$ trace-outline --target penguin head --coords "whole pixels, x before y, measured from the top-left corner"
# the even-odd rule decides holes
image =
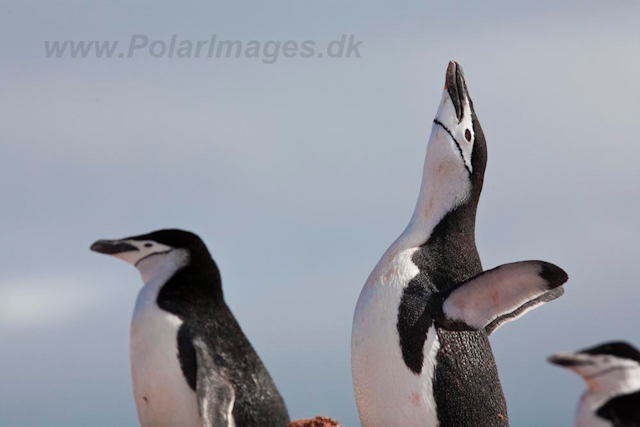
[[[640,389],[640,352],[633,346],[625,342],[611,342],[573,353],[567,352],[553,354],[548,359],[550,363],[571,370],[580,375],[584,379],[591,390],[606,391],[616,388],[622,383]]]
[[[134,265],[141,273],[144,281],[153,276],[154,272],[159,268],[169,264],[179,268],[189,265],[194,267],[215,265],[203,241],[196,235],[190,232],[176,229],[164,229],[145,234],[113,240],[98,240],[89,247],[92,251],[113,256]]]
[[[476,115],[468,90],[463,70],[459,63],[452,61],[448,64],[442,98],[434,121],[428,146],[425,164],[425,179],[429,186],[438,186],[457,198],[458,203],[463,201],[470,196],[477,199],[481,191],[485,172],[487,157],[486,141],[481,127]]]

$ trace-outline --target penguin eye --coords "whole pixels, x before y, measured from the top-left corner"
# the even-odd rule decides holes
[[[466,129],[465,133],[465,137],[468,142],[472,141],[471,140],[471,133],[469,129]]]
[[[151,243],[147,243],[143,245],[145,246],[143,247],[149,248],[153,246],[153,244]]]

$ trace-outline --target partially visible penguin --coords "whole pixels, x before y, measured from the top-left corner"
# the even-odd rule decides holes
[[[558,353],[549,357],[549,361],[553,364],[572,370],[583,378],[587,384],[587,389],[583,394],[578,405],[575,427],[640,427],[640,353],[636,348],[625,342],[611,342],[574,353]]]
[[[482,186],[487,157],[486,141],[471,102],[461,65],[452,61],[448,67],[443,95],[432,129],[427,148],[422,184],[414,213],[407,228],[385,253],[365,283],[358,300],[354,316],[351,342],[352,372],[356,399],[362,427],[453,427],[508,426],[507,409],[488,337],[498,327],[537,306],[562,295],[567,275],[560,267],[541,261],[528,261],[508,264],[483,272],[475,241],[475,217]]]
[[[266,427],[284,427],[290,422],[285,404],[269,374],[224,301],[219,270],[202,240],[196,235],[187,231],[169,229],[116,240],[99,240],[90,247],[93,251],[114,256],[134,265],[140,272],[144,285],[138,296],[131,326],[131,370],[135,400],[141,427]]]

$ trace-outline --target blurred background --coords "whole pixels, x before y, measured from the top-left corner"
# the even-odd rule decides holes
[[[439,104],[448,60],[459,60],[465,68],[469,89],[488,141],[489,161],[477,225],[477,241],[485,268],[522,259],[545,259],[564,267],[571,276],[565,296],[500,329],[491,339],[514,426],[570,426],[583,385],[581,379],[544,361],[550,352],[578,349],[616,338],[640,344],[638,258],[640,254],[640,192],[638,99],[640,95],[640,2],[488,1],[475,5],[459,2],[299,1],[100,2],[3,0],[0,4],[0,419],[2,426],[135,426],[137,422],[129,377],[129,321],[142,280],[133,267],[87,250],[97,238],[116,238],[174,226],[194,231],[204,239],[221,269],[226,300],[274,377],[294,418],[328,415],[348,426],[359,426],[351,382],[349,349],[352,314],[362,285],[380,257],[409,221],[416,201],[431,121]],[[347,34],[359,39],[359,58],[281,57],[269,64],[258,58],[156,58],[141,49],[128,59],[127,45],[134,34],[169,43],[174,33],[181,40],[233,40],[314,41],[319,48]],[[114,57],[46,57],[45,42],[120,41]]]

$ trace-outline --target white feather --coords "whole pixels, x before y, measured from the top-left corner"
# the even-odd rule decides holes
[[[164,284],[181,266],[185,265],[188,259],[187,253],[181,250],[173,250],[165,254],[156,255],[146,259],[139,264],[138,268],[146,282],[138,296],[131,326],[131,370],[134,394],[141,427],[201,427],[196,395],[188,385],[182,372],[178,357],[177,334],[182,322],[178,317],[159,308],[156,302],[159,291]]]
[[[357,304],[354,320],[352,339],[352,374],[361,423],[363,427],[380,427],[398,425],[405,427],[438,426],[436,415],[432,384],[434,364],[433,359],[439,346],[435,328],[430,329],[424,346],[425,358],[421,374],[417,375],[408,369],[402,357],[397,328],[397,311],[404,287],[418,272],[418,268],[410,261],[415,249],[404,251],[378,266],[363,289]]]

